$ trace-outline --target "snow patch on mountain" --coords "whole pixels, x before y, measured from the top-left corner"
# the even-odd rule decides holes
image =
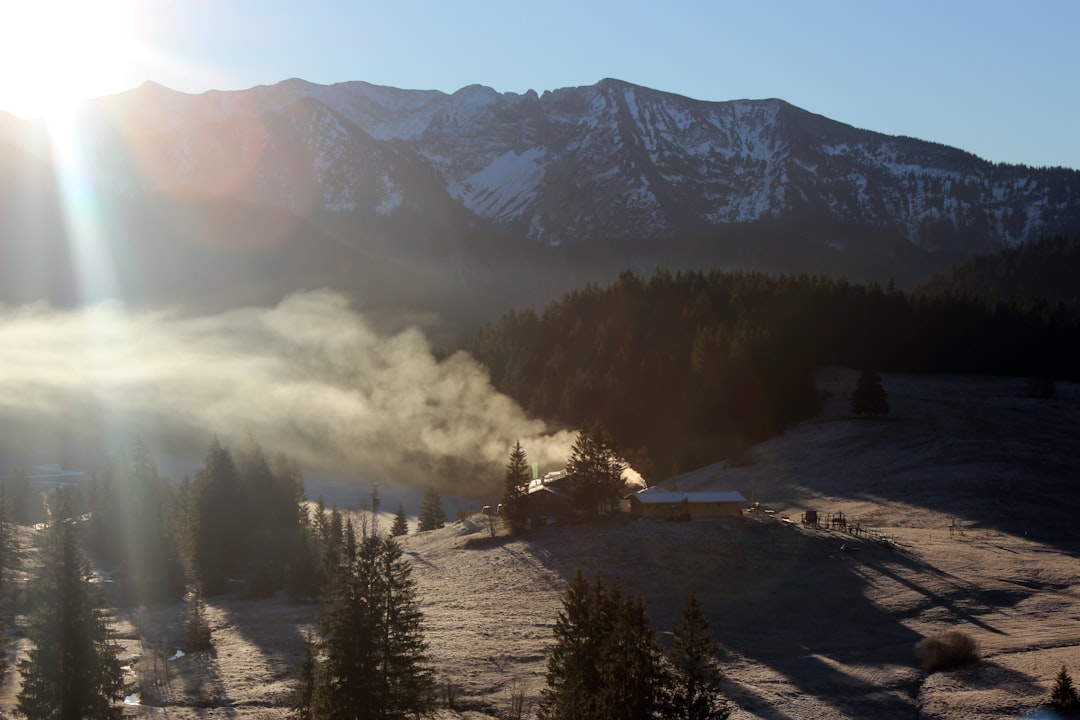
[[[535,198],[535,190],[544,178],[546,152],[538,148],[532,148],[521,153],[510,151],[496,157],[481,170],[459,182],[451,180],[448,188],[452,196],[459,200],[470,210],[478,215],[499,221],[513,220],[520,216]]]

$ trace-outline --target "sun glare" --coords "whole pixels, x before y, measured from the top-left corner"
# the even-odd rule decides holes
[[[0,0],[0,65],[3,69],[0,81],[0,109],[25,118],[40,118],[56,122],[71,113],[78,103],[91,97],[117,92],[138,83],[132,72],[139,53],[136,2],[128,0]]]

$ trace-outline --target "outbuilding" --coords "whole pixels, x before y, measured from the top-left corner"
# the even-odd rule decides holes
[[[633,494],[629,499],[630,513],[637,517],[656,519],[681,519],[723,517],[740,517],[747,502],[746,498],[736,491],[689,492],[667,491],[652,488],[648,490]]]

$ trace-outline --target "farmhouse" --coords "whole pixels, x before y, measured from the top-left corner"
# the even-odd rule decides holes
[[[545,474],[546,475],[531,481],[528,487],[528,522],[530,527],[538,527],[542,525],[568,521],[574,517],[574,507],[573,498],[568,489],[569,476],[564,470]]]
[[[627,498],[630,513],[636,517],[659,519],[680,519],[741,516],[743,506],[748,502],[739,492],[733,491],[705,492],[674,492],[656,486],[631,495]]]

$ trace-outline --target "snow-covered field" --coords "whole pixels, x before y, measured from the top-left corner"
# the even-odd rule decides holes
[[[1054,399],[1030,399],[1023,379],[883,376],[892,412],[878,420],[855,419],[847,408],[855,374],[837,369],[821,374],[820,386],[829,393],[821,416],[753,449],[751,464],[732,468],[719,464],[678,478],[679,489],[737,490],[775,512],[774,518],[676,523],[645,521],[540,529],[516,539],[490,538],[483,515],[450,524],[442,530],[406,538],[403,546],[413,561],[441,687],[457,687],[457,710],[439,709],[441,718],[502,718],[515,688],[534,699],[544,683],[545,660],[565,581],[580,567],[591,575],[600,570],[644,595],[658,632],[670,631],[690,589],[702,599],[724,653],[727,695],[737,706],[734,718],[1017,718],[1038,707],[1063,663],[1080,680],[1080,408],[1080,387],[1060,384]],[[152,689],[166,704],[129,706],[131,715],[177,718],[285,718],[284,702],[303,636],[316,619],[316,606],[212,597],[208,606],[216,649],[157,663],[169,667],[169,686]],[[958,628],[978,639],[984,660],[965,669],[928,676],[916,668],[912,646],[928,633]],[[177,620],[177,607],[122,613],[118,626],[133,684],[154,674],[148,638],[154,627]],[[835,513],[890,538],[888,545],[836,529],[800,525],[801,512]],[[0,706],[10,713],[13,686],[10,674]]]

